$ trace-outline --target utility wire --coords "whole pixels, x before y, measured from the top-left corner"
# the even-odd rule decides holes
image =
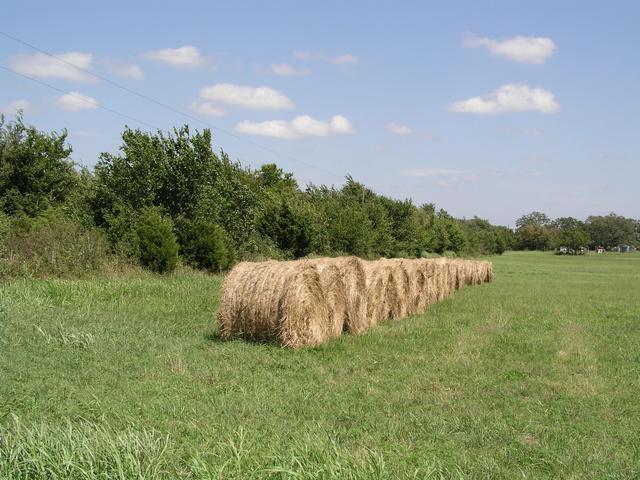
[[[217,126],[176,108],[161,101],[155,99],[92,71],[78,66],[60,57],[30,43],[16,37],[0,30],[0,35],[12,40],[57,60],[76,69],[101,80],[113,86],[168,110],[183,116],[189,119],[197,122],[213,130],[219,131],[236,139],[247,143],[277,156],[285,158],[291,161],[342,179],[343,176],[312,164],[298,159],[290,155],[283,153],[225,129]],[[18,72],[7,67],[0,65],[4,69],[40,84],[61,92],[62,90]],[[134,120],[144,125],[149,126],[149,124],[112,110],[106,107],[100,107],[103,109]],[[161,129],[153,126],[151,128]]]
[[[71,96],[88,104],[124,118],[141,124],[153,129],[157,129],[160,130],[160,128],[131,116],[95,102],[90,101],[83,97],[72,92],[69,92],[37,79],[27,75],[23,74],[1,64],[0,68],[36,83],[66,95]]]

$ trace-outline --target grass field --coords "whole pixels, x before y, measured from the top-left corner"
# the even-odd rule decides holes
[[[409,478],[640,478],[640,254],[609,254],[570,258],[536,253],[511,253],[493,259],[496,276],[494,283],[465,288],[422,315],[399,322],[388,321],[361,337],[345,337],[321,347],[294,351],[239,341],[224,343],[216,339],[215,315],[220,278],[201,275],[83,280],[15,280],[0,285],[0,478]]]

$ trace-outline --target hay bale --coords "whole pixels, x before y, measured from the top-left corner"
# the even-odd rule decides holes
[[[345,288],[346,306],[346,315],[344,323],[344,330],[355,335],[359,334],[371,327],[375,325],[374,319],[368,315],[367,308],[367,280],[362,261],[357,257],[352,256],[350,257],[339,257],[332,260],[341,273],[343,282]]]
[[[480,263],[480,276],[481,282],[491,282],[493,279],[493,275],[492,262],[488,261],[483,261],[481,262]]]
[[[381,259],[377,261],[383,265],[388,266],[397,292],[393,297],[396,299],[391,312],[391,318],[398,320],[404,318],[410,313],[412,300],[411,299],[410,284],[411,282],[409,269],[407,267],[408,259],[391,258],[393,259]]]
[[[421,297],[426,287],[427,278],[425,270],[422,267],[420,260],[410,260],[404,259],[400,261],[400,266],[404,272],[407,279],[407,288],[406,292],[407,298],[407,314],[411,315],[421,313],[420,306]]]
[[[319,259],[303,260],[298,262],[305,263],[314,267],[319,275],[322,287],[331,315],[331,322],[329,326],[331,338],[337,337],[341,335],[344,329],[347,315],[347,292],[342,273],[335,260],[330,258],[317,258]]]
[[[435,260],[435,279],[436,297],[438,302],[448,297],[450,293],[449,289],[450,283],[449,284],[450,279],[448,263],[449,261],[448,259],[443,257]]]
[[[242,338],[255,341],[271,341],[283,346],[296,347],[319,344],[335,336],[334,319],[324,292],[319,273],[313,265],[305,262],[241,262],[228,275],[223,285],[219,311],[220,333],[222,339]]]
[[[437,301],[437,292],[436,277],[435,273],[436,265],[434,259],[420,259],[415,261],[424,279],[423,287],[420,291],[418,296],[417,313],[423,313],[429,306]]]
[[[371,321],[375,323],[390,318],[396,318],[400,309],[398,305],[398,290],[391,265],[380,261],[364,261],[363,266],[367,281],[367,314],[371,317]]]

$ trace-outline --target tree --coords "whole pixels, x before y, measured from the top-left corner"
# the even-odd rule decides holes
[[[171,220],[163,215],[155,208],[147,208],[142,211],[138,220],[137,233],[139,241],[140,262],[144,266],[157,273],[169,273],[173,271],[177,264],[179,247],[173,230],[173,226]]]
[[[533,224],[528,224],[520,227],[517,231],[517,239],[518,248],[526,250],[547,250],[551,245],[552,236],[549,228]]]
[[[591,246],[603,245],[605,248],[609,249],[622,244],[633,244],[636,240],[636,228],[635,221],[613,213],[605,216],[591,216],[586,219],[586,228],[591,238]]]
[[[523,216],[516,220],[516,229],[518,248],[528,250],[546,250],[551,246],[552,240],[551,222],[549,218],[546,214],[535,211]]]
[[[547,226],[551,223],[549,218],[545,213],[534,211],[530,213],[522,216],[516,220],[516,228],[517,230],[525,226],[532,225],[543,227]]]
[[[44,133],[24,124],[22,115],[18,114],[14,122],[5,123],[4,116],[0,116],[0,209],[9,215],[24,214],[33,217],[53,206],[58,206],[64,203],[74,191],[77,184],[77,175],[70,157],[72,150],[66,143],[67,132],[58,133]]]
[[[588,246],[590,241],[589,235],[587,234],[585,230],[579,227],[569,227],[561,230],[558,240],[558,246],[566,246],[576,254],[580,248]]]
[[[228,269],[232,264],[235,257],[235,250],[231,240],[220,226],[212,223],[200,222],[192,222],[188,220],[182,220],[179,230],[179,235],[180,251],[187,263],[194,267],[212,272],[219,272]]]

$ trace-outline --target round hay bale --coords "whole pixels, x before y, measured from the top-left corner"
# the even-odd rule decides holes
[[[436,297],[438,302],[449,296],[450,292],[449,291],[449,277],[448,258],[439,258],[435,260],[435,279]]]
[[[255,341],[271,341],[283,346],[297,347],[307,345],[315,345],[334,337],[333,317],[323,290],[320,276],[314,266],[303,262],[286,262],[269,261],[265,262],[241,262],[228,274],[223,286],[218,317],[220,324],[220,335],[222,339],[242,338]]]
[[[424,279],[423,288],[419,291],[417,309],[417,313],[423,313],[429,306],[437,301],[437,290],[435,272],[436,265],[434,259],[421,259],[416,261],[420,271]]]
[[[392,258],[394,259],[380,259],[381,264],[389,267],[392,276],[394,281],[397,292],[395,296],[396,300],[392,308],[391,317],[397,320],[404,318],[410,313],[412,301],[411,296],[410,285],[411,281],[408,269],[406,265],[407,259]]]
[[[347,292],[342,273],[334,260],[329,258],[317,258],[319,259],[303,260],[302,262],[313,266],[319,274],[322,287],[331,315],[332,320],[329,326],[331,338],[339,337],[344,330],[347,313]]]
[[[390,318],[398,318],[396,316],[400,310],[398,303],[398,290],[391,266],[380,261],[364,261],[363,266],[367,281],[367,296],[368,314],[375,323]]]
[[[345,288],[346,306],[346,315],[344,325],[344,329],[351,334],[357,335],[375,325],[374,319],[368,315],[367,308],[367,282],[362,260],[354,256],[348,257],[339,257],[332,260],[341,272],[343,283]]]
[[[421,295],[425,288],[427,279],[424,269],[422,267],[420,260],[410,260],[401,260],[401,267],[404,271],[408,279],[407,298],[407,313],[410,315],[420,313],[420,303]]]

